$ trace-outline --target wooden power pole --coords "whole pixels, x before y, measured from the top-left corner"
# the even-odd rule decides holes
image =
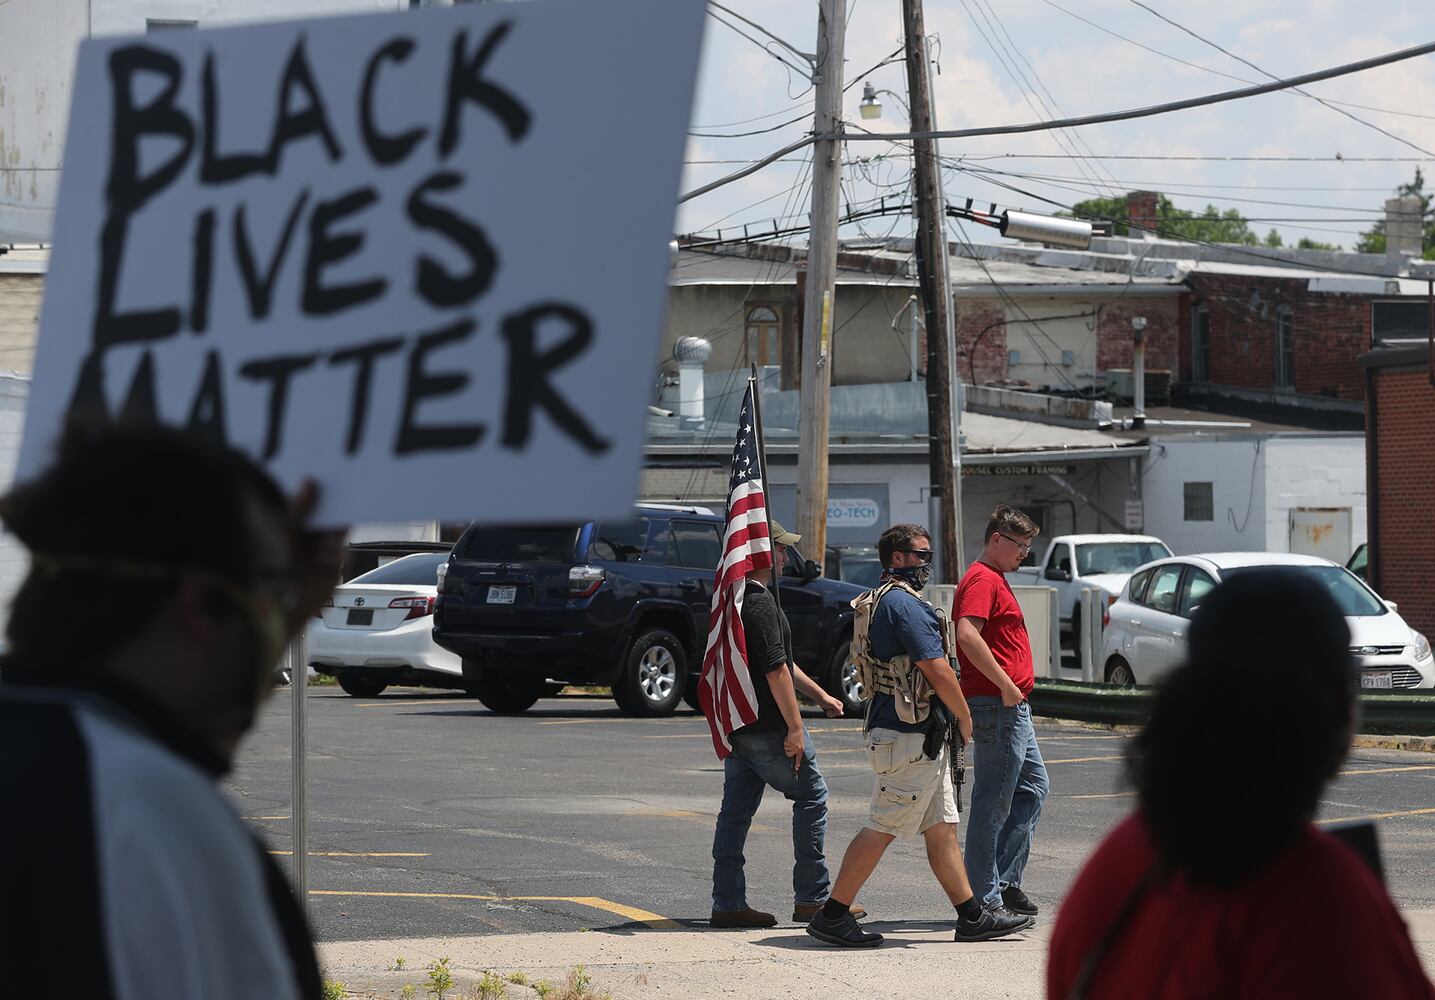
[[[830,361],[834,323],[837,226],[840,192],[841,140],[818,140],[814,147],[813,182],[802,338],[800,397],[800,450],[796,495],[797,531],[802,534],[805,553],[821,565],[825,560],[828,478]],[[846,0],[820,0],[814,79],[816,104],[814,128],[818,135],[838,135],[842,130],[843,68]]]
[[[953,347],[947,272],[949,263],[945,233],[945,208],[935,139],[913,140],[916,232],[915,247],[927,336],[927,364],[926,381],[928,406],[930,495],[939,561],[936,579],[954,584],[963,572],[960,506],[960,487],[953,419]],[[921,0],[903,0],[905,53],[912,132],[926,132],[934,129],[923,13]]]

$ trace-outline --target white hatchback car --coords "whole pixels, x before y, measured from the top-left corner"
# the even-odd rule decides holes
[[[308,629],[308,661],[320,673],[335,675],[344,691],[356,697],[375,697],[390,685],[399,683],[458,689],[464,688],[460,657],[435,645],[432,638],[433,609],[437,593],[437,573],[448,560],[448,552],[412,554],[386,563],[339,586]]]
[[[1152,562],[1138,569],[1106,612],[1102,658],[1106,682],[1123,685],[1154,683],[1184,660],[1189,619],[1205,595],[1224,579],[1252,569],[1277,567],[1298,571],[1324,584],[1345,614],[1351,637],[1351,651],[1357,659],[1363,689],[1429,689],[1435,686],[1435,661],[1428,638],[1413,629],[1362,581],[1344,568],[1320,557],[1291,554],[1241,552],[1181,556]]]

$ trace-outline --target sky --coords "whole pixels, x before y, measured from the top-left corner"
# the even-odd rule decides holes
[[[1238,208],[1260,236],[1275,228],[1289,245],[1303,237],[1353,248],[1359,232],[1381,217],[1383,202],[1421,166],[1435,190],[1435,55],[1305,87],[1323,99],[1361,105],[1342,109],[1400,138],[1389,137],[1308,97],[1283,92],[1145,119],[1056,132],[942,141],[948,201],[1048,212],[1084,199],[1142,189],[1161,191],[1182,209]],[[1128,0],[925,0],[933,68],[935,114],[939,128],[972,128],[1121,110],[1227,90],[1270,79]],[[1435,40],[1435,14],[1429,0],[1304,0],[1206,0],[1200,4],[1142,0],[1154,10],[1274,76],[1293,76]],[[774,58],[772,51],[801,62],[774,44],[769,51],[709,16],[685,158],[683,191],[723,176],[802,137],[812,129],[812,91],[805,76]],[[676,226],[679,233],[766,232],[778,224],[804,225],[810,196],[810,148],[680,206]],[[844,113],[850,130],[903,131],[908,125],[903,104],[883,93],[883,119],[864,122],[858,111],[864,81],[906,97],[906,74],[901,61],[879,65],[902,46],[901,0],[847,0]],[[900,203],[907,198],[911,160],[895,142],[855,142],[844,149],[844,202],[861,206],[885,195]],[[807,53],[816,49],[817,0],[721,0],[724,5]],[[909,217],[876,218],[843,229],[844,237],[911,234]],[[1311,158],[1304,160],[1117,159],[1137,156]],[[999,243],[996,232],[967,224],[965,239]],[[708,9],[762,41],[754,29],[712,7]]]

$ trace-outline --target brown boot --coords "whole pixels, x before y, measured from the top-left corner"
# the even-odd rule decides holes
[[[710,927],[723,929],[742,928],[764,928],[776,926],[777,921],[775,915],[754,910],[750,906],[738,911],[711,911]]]
[[[820,911],[825,904],[822,902],[799,902],[794,904],[794,910],[792,919],[796,922],[804,924],[810,922],[814,914]],[[855,919],[861,920],[867,915],[864,908],[854,902],[849,911]]]

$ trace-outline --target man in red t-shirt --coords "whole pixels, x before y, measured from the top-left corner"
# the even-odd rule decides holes
[[[1020,886],[1049,782],[1037,742],[1027,697],[1034,686],[1033,656],[1021,609],[1004,575],[1021,565],[1039,528],[1017,508],[1005,505],[997,507],[988,521],[983,550],[962,578],[955,595],[952,617],[956,624],[962,690],[971,708],[973,721],[973,791],[965,845],[965,858],[974,893],[983,904],[1034,917],[1039,911]]]

